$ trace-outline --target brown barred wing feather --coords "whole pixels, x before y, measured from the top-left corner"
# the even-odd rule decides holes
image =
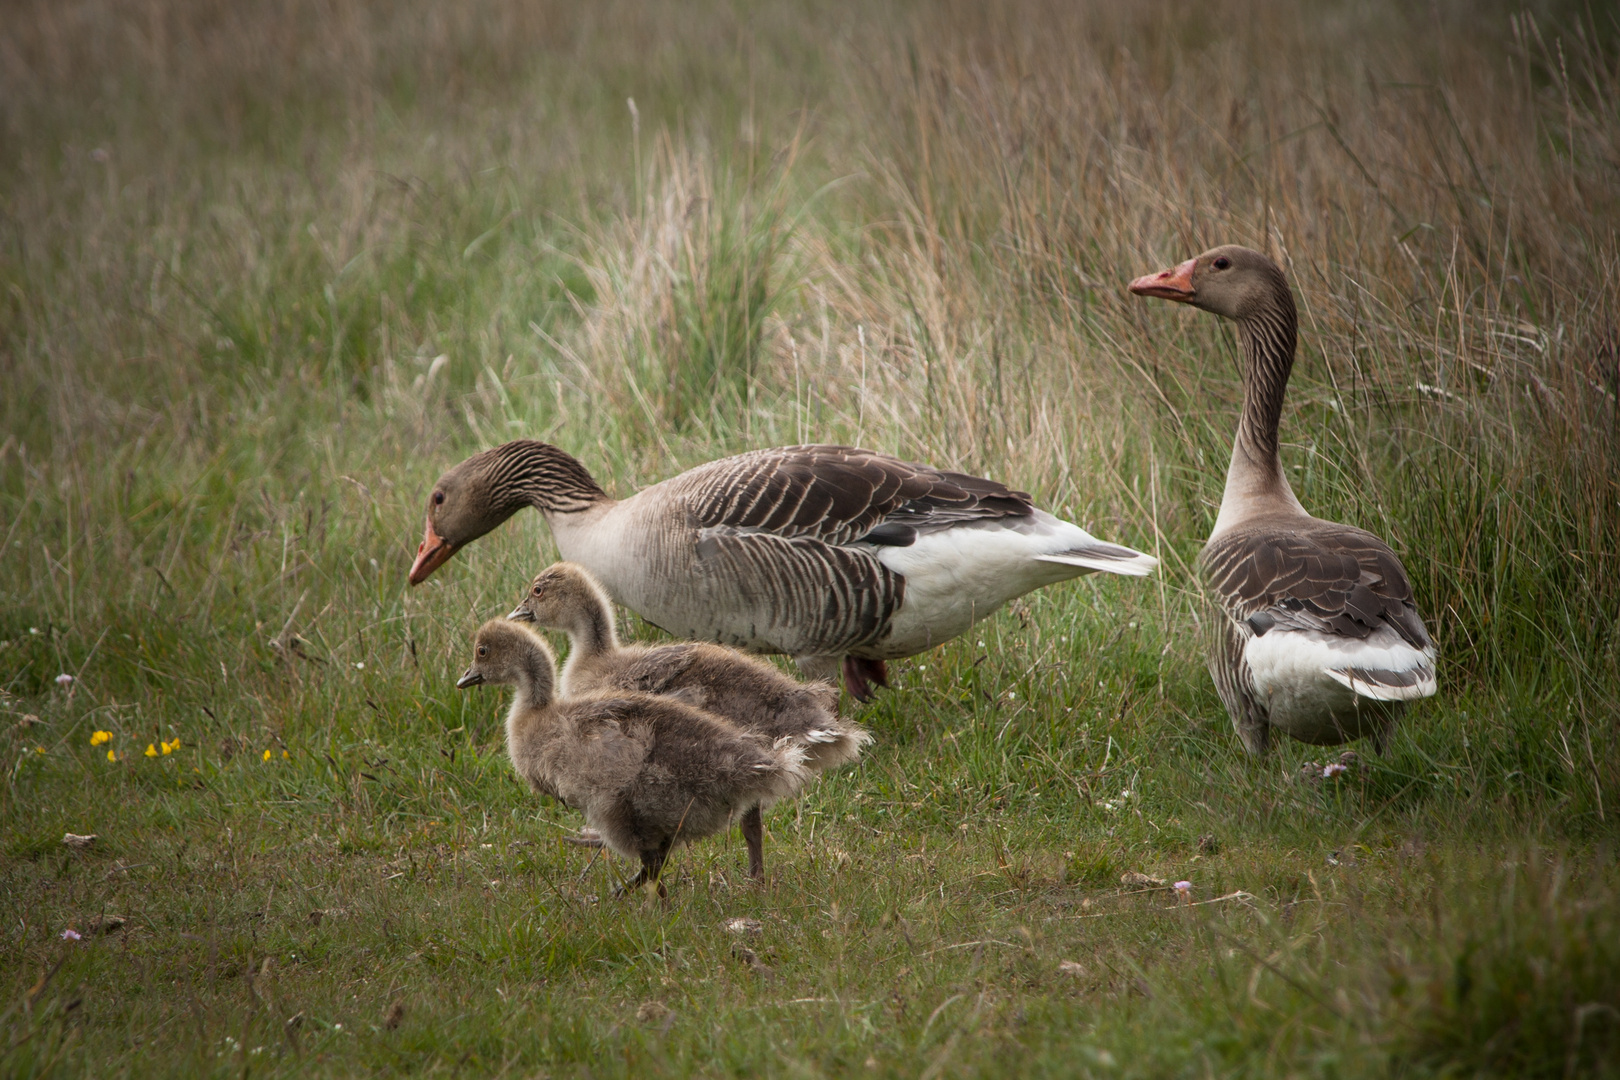
[[[1364,639],[1386,624],[1415,649],[1429,648],[1429,637],[1415,606],[1411,585],[1397,557],[1384,542],[1366,531],[1316,520],[1303,527],[1280,527],[1270,524],[1234,530],[1211,541],[1199,558],[1214,597],[1235,621],[1246,622],[1257,635],[1277,626],[1328,633],[1352,639]]]
[[[757,451],[692,471],[681,495],[700,528],[771,534],[783,538],[811,537],[836,546],[860,542],[881,525],[893,524],[923,531],[968,521],[1026,516],[1034,512],[1029,496],[988,479],[934,469],[874,452],[839,446],[800,446]],[[897,531],[870,540],[883,544],[905,534]]]
[[[716,582],[731,583],[744,593],[735,599],[759,615],[758,624],[771,627],[777,646],[792,655],[841,655],[881,641],[904,598],[904,578],[885,567],[873,554],[878,546],[910,546],[919,534],[962,523],[1033,515],[1030,497],[991,480],[910,463],[888,455],[848,447],[817,445],[760,450],[691,471],[677,493],[697,531],[698,568]],[[754,647],[751,641],[727,641],[735,646]],[[768,581],[770,588],[749,588]]]
[[[738,608],[754,612],[760,629],[771,628],[768,639],[781,642],[778,648],[792,655],[840,655],[881,640],[904,598],[904,579],[883,565],[865,549],[840,547],[809,537],[790,539],[766,533],[720,529],[706,529],[697,545],[698,570],[716,582],[716,591],[736,588]],[[771,582],[770,589],[749,589],[751,582]],[[818,618],[805,620],[804,612],[818,612]],[[723,643],[746,647],[752,642],[732,641]]]

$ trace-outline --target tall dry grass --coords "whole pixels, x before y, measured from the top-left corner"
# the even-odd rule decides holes
[[[14,446],[80,484],[80,521],[118,533],[109,478],[142,458],[155,438],[194,472],[246,412],[257,430],[294,438],[309,417],[417,448],[422,468],[522,428],[593,441],[629,466],[626,488],[721,451],[779,441],[844,438],[1010,478],[1099,529],[1167,554],[1173,596],[1210,517],[1239,391],[1227,329],[1126,297],[1123,280],[1221,241],[1258,245],[1288,265],[1302,303],[1304,344],[1283,433],[1308,504],[1387,534],[1406,557],[1457,678],[1488,681],[1560,661],[1589,692],[1615,675],[1617,296],[1615,28],[1597,16],[1451,8],[1014,4],[745,10],[716,5],[686,16],[637,5],[519,5],[493,1],[455,7],[308,3],[33,7],[4,40],[7,217],[6,422]],[[439,354],[442,399],[421,388]]]

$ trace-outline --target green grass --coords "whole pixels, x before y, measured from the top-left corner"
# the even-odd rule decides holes
[[[1384,5],[911,5],[331,5],[186,3],[108,9],[23,5],[0,45],[0,552],[0,1075],[473,1075],[1615,1076],[1620,1058],[1620,488],[1619,27],[1605,11]],[[865,760],[767,816],[769,884],[747,885],[736,835],[677,854],[669,904],[609,897],[621,867],[561,843],[578,816],[532,797],[503,758],[500,694],[454,690],[472,632],[553,555],[541,523],[525,513],[412,590],[404,584],[431,479],[469,452],[520,435],[557,441],[620,494],[728,452],[800,441],[849,441],[1002,478],[1103,536],[1158,552],[1162,571],[1148,581],[1086,580],[1035,593],[957,641],[895,667],[896,688],[855,713],[878,737]],[[1405,561],[1441,653],[1441,695],[1412,709],[1388,755],[1321,781],[1325,751],[1291,743],[1261,762],[1244,758],[1202,667],[1193,560],[1218,500],[1239,393],[1229,328],[1123,295],[1123,282],[1224,240],[1266,247],[1287,264],[1302,306],[1302,349],[1284,419],[1284,461],[1306,506],[1386,535]],[[1122,875],[1191,881],[1193,906]]]

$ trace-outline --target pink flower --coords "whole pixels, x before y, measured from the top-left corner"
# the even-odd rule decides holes
[[[72,928],[66,928],[60,936],[62,940],[73,941],[77,941],[81,940],[81,934]]]
[[[1192,884],[1189,880],[1182,880],[1174,883],[1174,889],[1184,896],[1190,895]]]
[[[56,684],[60,686],[66,686],[72,684],[75,680],[73,675],[66,673],[62,673],[55,677]]]

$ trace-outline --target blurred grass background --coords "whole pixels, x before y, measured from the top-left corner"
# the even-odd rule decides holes
[[[1601,5],[1271,3],[598,3],[173,2],[13,4],[0,37],[0,533],[8,576],[0,597],[0,907],[15,913],[0,946],[0,1060],[10,1076],[418,1072],[979,1075],[1613,1075],[1620,1052],[1615,816],[1620,799],[1620,22]],[[603,902],[611,876],[555,837],[575,819],[522,791],[501,754],[498,695],[454,692],[470,633],[551,557],[533,514],[490,536],[414,592],[404,582],[431,479],[466,453],[520,435],[558,442],[620,495],[726,452],[798,441],[851,441],[1005,480],[1100,535],[1159,553],[1157,578],[1056,586],[898,671],[899,689],[859,713],[880,737],[866,761],[771,816],[772,887],[746,889],[734,840],[682,853],[672,908]],[[1225,241],[1267,249],[1288,268],[1301,306],[1302,343],[1283,426],[1285,464],[1309,509],[1383,534],[1404,558],[1442,657],[1441,696],[1412,711],[1391,753],[1335,784],[1298,781],[1312,747],[1246,761],[1201,668],[1192,560],[1214,516],[1240,393],[1230,328],[1125,295],[1123,282]],[[1193,880],[1196,909],[1119,880],[1127,872]],[[62,848],[63,831],[101,835],[89,853]],[[760,918],[760,936],[725,931],[731,916]]]

